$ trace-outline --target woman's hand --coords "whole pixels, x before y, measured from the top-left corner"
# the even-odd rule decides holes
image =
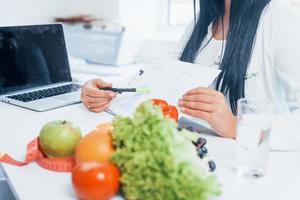
[[[218,134],[223,137],[231,138],[235,138],[236,134],[236,125],[237,121],[235,116],[232,113],[227,104],[224,96],[221,92],[208,88],[200,88],[202,87],[188,91],[179,101],[179,105],[182,112],[188,115],[199,118],[208,122],[211,126],[216,132]]]
[[[117,95],[113,92],[109,91],[103,91],[98,88],[112,87],[112,84],[110,83],[103,82],[102,80],[98,79],[94,79],[85,83],[82,89],[81,95],[81,99],[83,103],[90,111],[97,112],[101,112],[107,109],[110,105],[111,100]]]

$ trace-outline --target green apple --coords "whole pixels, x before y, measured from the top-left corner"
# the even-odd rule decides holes
[[[81,130],[71,122],[67,121],[52,121],[43,126],[43,127],[40,132],[39,139],[39,144],[41,149],[46,156],[51,157],[69,157],[74,155],[75,151],[76,148],[81,138]]]

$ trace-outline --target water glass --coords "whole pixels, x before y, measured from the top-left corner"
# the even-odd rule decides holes
[[[266,170],[268,157],[270,146],[270,139],[271,123],[273,112],[274,107],[271,101],[267,100],[251,99],[240,99],[238,102],[237,116],[238,118],[237,131],[237,135],[236,139],[237,143],[236,164],[236,169],[238,174],[249,177],[260,177],[264,175]]]

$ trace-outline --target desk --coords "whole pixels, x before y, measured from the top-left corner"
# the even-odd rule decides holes
[[[223,195],[217,199],[226,200],[300,200],[300,152],[271,152],[268,173],[264,178],[256,179],[248,179],[239,177],[234,173],[233,169],[235,146],[235,141],[211,136],[205,136],[208,141],[207,147],[210,155],[216,161],[217,167],[217,175],[222,185]],[[42,113],[38,113],[13,106],[8,104],[0,103],[0,125],[1,129],[0,136],[0,149],[4,150],[17,159],[21,160],[24,159],[26,144],[35,137],[37,136],[42,125],[51,120],[64,119],[72,121],[79,125],[83,133],[87,133],[94,128],[96,124],[111,120],[112,116],[106,113],[98,114],[89,112],[80,104],[74,105]],[[47,171],[33,163],[27,166],[20,168],[3,164],[6,171],[19,196],[24,200],[51,200],[55,199],[62,200],[67,200],[76,199],[71,184],[70,174]],[[116,197],[114,200],[122,198]]]

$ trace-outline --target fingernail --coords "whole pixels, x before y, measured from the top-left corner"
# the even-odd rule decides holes
[[[110,98],[111,97],[115,97],[117,95],[114,93],[109,93]]]
[[[181,99],[178,104],[181,106],[183,105],[183,101]]]
[[[179,99],[179,101],[183,101],[183,97]]]
[[[180,108],[181,112],[185,112],[187,110],[185,108],[181,107]]]

